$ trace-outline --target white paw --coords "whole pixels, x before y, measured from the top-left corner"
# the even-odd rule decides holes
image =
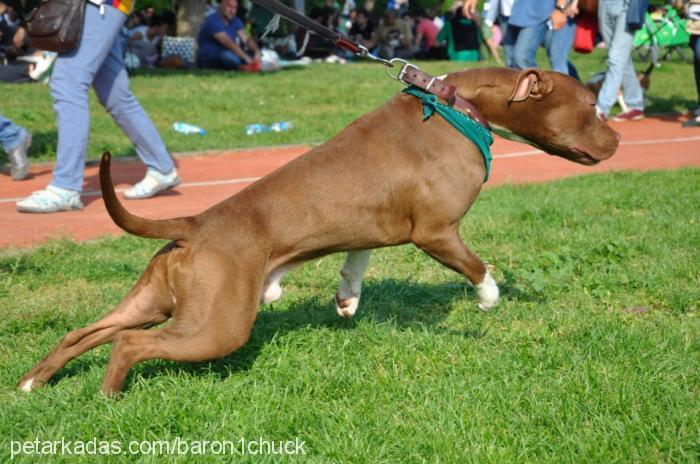
[[[34,378],[31,378],[22,384],[19,388],[23,391],[27,392],[31,392],[32,391],[32,387],[34,380]]]
[[[349,298],[343,299],[339,299],[337,293],[334,297],[336,307],[336,311],[339,316],[345,318],[351,318],[355,313],[359,305],[359,297],[353,296]]]
[[[482,310],[487,311],[496,306],[499,301],[499,290],[497,284],[488,271],[487,272],[481,284],[475,286],[477,293],[479,302],[478,303],[478,307]]]
[[[281,298],[283,291],[280,285],[275,282],[268,286],[265,290],[263,296],[263,303],[266,304],[279,300]]]

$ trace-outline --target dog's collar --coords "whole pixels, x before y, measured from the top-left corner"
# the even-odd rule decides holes
[[[397,76],[390,76],[402,82],[416,87],[445,100],[448,106],[456,108],[483,126],[486,130],[490,131],[490,127],[489,123],[475,106],[468,100],[460,96],[457,92],[456,87],[440,79],[420,70],[418,67],[402,60],[397,60],[405,63]]]
[[[493,142],[493,137],[490,131],[473,119],[469,118],[466,114],[450,106],[445,105],[437,101],[437,96],[433,94],[429,94],[414,86],[410,86],[402,91],[420,99],[423,105],[423,120],[427,119],[436,112],[461,133],[473,142],[479,149],[484,160],[485,168],[485,174],[484,183],[489,179],[491,159],[490,146]]]

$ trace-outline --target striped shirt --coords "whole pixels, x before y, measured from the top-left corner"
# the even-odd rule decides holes
[[[105,5],[111,6],[127,15],[128,15],[134,10],[134,6],[135,0],[87,0],[98,6]]]
[[[128,15],[134,10],[134,6],[135,0],[105,0],[105,4],[110,5]]]

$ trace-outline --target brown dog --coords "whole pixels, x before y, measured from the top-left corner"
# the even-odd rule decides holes
[[[173,240],[156,254],[135,286],[113,312],[95,324],[68,333],[55,349],[19,381],[19,388],[29,391],[46,383],[68,361],[98,345],[113,341],[113,350],[101,390],[107,393],[119,392],[129,369],[137,362],[154,358],[184,361],[199,361],[223,357],[247,343],[260,303],[281,297],[279,281],[284,273],[299,263],[334,252],[350,251],[337,297],[339,314],[351,316],[359,298],[359,287],[370,249],[411,242],[448,267],[464,275],[476,288],[482,309],[496,305],[499,290],[480,259],[459,239],[459,222],[475,200],[484,182],[485,164],[475,145],[437,115],[423,122],[421,102],[412,96],[400,93],[378,109],[358,119],[332,139],[224,201],[195,216],[163,220],[142,219],[127,212],[116,197],[109,172],[110,155],[103,156],[100,174],[105,205],[116,224],[135,235]],[[444,79],[457,87],[459,95],[472,101],[496,129],[549,152],[589,166],[610,157],[617,148],[619,136],[595,116],[595,98],[582,84],[562,74],[533,70],[518,71],[500,68],[471,70],[452,74]],[[170,325],[154,330],[143,330],[171,319]]]

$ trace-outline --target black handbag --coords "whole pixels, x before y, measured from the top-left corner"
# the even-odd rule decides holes
[[[78,45],[82,31],[86,0],[42,0],[39,6],[32,10],[27,17],[27,31],[30,46],[37,49],[61,53],[71,51]]]

